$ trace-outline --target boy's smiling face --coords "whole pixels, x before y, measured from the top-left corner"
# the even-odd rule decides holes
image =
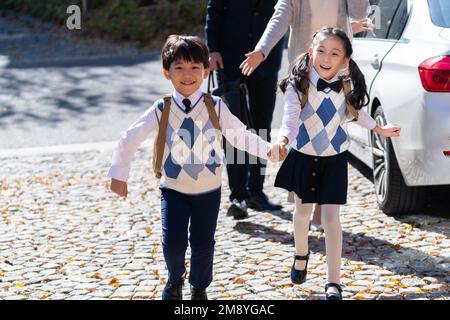
[[[336,36],[328,36],[326,37],[318,35],[319,38],[314,41],[313,47],[308,50],[309,55],[313,62],[313,66],[321,77],[326,80],[330,80],[341,70],[347,67],[350,59],[346,55],[344,45]]]
[[[163,72],[166,78],[171,81],[176,91],[183,95],[183,96],[188,97],[197,91],[201,87],[203,80],[207,78],[209,74],[209,68],[205,69],[202,63],[198,62],[187,61],[181,60],[175,60],[170,66],[169,71],[163,68]]]

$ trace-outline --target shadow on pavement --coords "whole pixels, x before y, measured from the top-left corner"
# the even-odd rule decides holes
[[[440,276],[445,278],[448,273],[447,269],[437,264],[424,264],[423,261],[427,261],[433,257],[425,253],[414,249],[401,247],[393,244],[387,241],[368,236],[361,233],[353,234],[343,231],[343,258],[355,261],[360,261],[379,266],[399,275],[406,275],[417,276],[421,278],[432,276]],[[292,234],[284,231],[280,231],[273,228],[251,222],[238,222],[233,229],[238,232],[247,234],[264,239],[273,243],[290,244],[294,247],[294,240]],[[309,235],[309,245],[311,252],[325,254],[325,244],[323,238]],[[424,268],[433,268],[433,272],[430,272]],[[441,297],[446,294],[440,293]]]

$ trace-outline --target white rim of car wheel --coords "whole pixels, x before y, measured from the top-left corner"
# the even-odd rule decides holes
[[[387,189],[387,173],[389,169],[388,164],[388,160],[387,139],[381,136],[374,132],[373,135],[373,143],[372,147],[374,168],[373,171],[374,182],[377,199],[381,203],[385,200]],[[381,127],[387,124],[384,118],[380,113],[375,118],[376,123]]]

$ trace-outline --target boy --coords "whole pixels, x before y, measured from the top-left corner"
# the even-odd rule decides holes
[[[163,75],[173,83],[174,90],[171,97],[156,101],[122,136],[113,154],[112,165],[107,175],[111,178],[111,190],[121,196],[127,196],[127,180],[132,158],[140,143],[160,127],[168,127],[162,134],[165,138],[165,142],[159,144],[163,149],[159,168],[156,160],[155,170],[161,177],[160,189],[161,193],[162,235],[163,252],[168,270],[168,280],[162,295],[162,300],[181,300],[185,269],[185,254],[188,242],[188,225],[191,250],[191,267],[189,279],[192,300],[207,300],[206,289],[212,281],[214,238],[221,197],[221,179],[223,162],[222,135],[235,147],[267,160],[270,144],[250,132],[229,110],[220,98],[205,95],[200,89],[203,81],[209,74],[209,50],[199,37],[170,35],[162,50]],[[167,106],[169,111],[165,113]]]

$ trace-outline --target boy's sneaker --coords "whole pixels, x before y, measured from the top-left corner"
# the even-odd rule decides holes
[[[182,294],[183,282],[178,285],[172,285],[172,284],[168,282],[165,287],[162,294],[162,300],[182,300]]]

